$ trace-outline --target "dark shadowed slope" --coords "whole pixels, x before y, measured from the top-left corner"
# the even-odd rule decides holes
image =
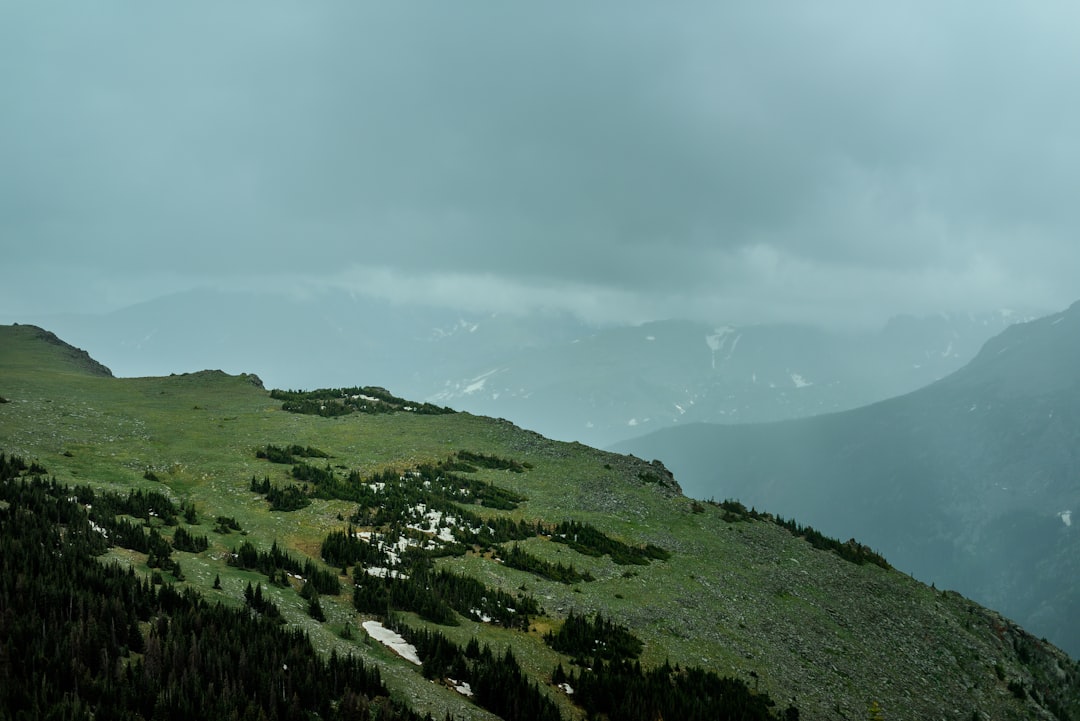
[[[1080,627],[1074,621],[1080,611],[1080,527],[1073,525],[1073,511],[1080,512],[1080,303],[1063,312],[1011,327],[988,342],[970,364],[947,378],[911,394],[847,412],[785,423],[738,426],[701,425],[666,430],[618,445],[619,450],[666,461],[690,496],[738,499],[816,526],[830,535],[854,536],[880,550],[898,567],[926,581],[958,589],[1013,616],[1076,654],[1080,653]]]

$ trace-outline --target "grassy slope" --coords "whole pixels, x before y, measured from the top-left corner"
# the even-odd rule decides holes
[[[317,558],[319,541],[352,510],[351,504],[316,500],[300,512],[274,513],[247,487],[252,473],[283,482],[287,468],[255,459],[253,449],[267,443],[312,445],[332,453],[332,463],[364,471],[440,459],[460,448],[528,461],[535,467],[523,474],[482,470],[480,476],[529,496],[515,515],[552,521],[577,518],[633,543],[654,542],[674,552],[671,561],[627,568],[538,539],[528,542],[530,552],[591,571],[597,581],[567,587],[474,557],[445,561],[476,574],[489,585],[517,589],[523,584],[549,612],[536,626],[556,625],[569,609],[601,611],[628,625],[647,643],[643,662],[699,665],[760,683],[783,707],[793,700],[808,718],[861,718],[871,700],[879,701],[890,718],[968,718],[977,710],[993,718],[1038,718],[1033,702],[1015,700],[995,671],[1032,684],[1032,667],[1020,663],[1013,645],[1023,631],[954,594],[941,594],[896,572],[849,564],[761,521],[726,523],[715,506],[693,514],[690,501],[671,489],[638,480],[647,463],[577,445],[552,442],[502,421],[473,416],[355,415],[332,419],[287,414],[252,379],[211,372],[161,378],[117,379],[92,375],[61,346],[41,342],[27,326],[0,328],[0,394],[11,402],[0,405],[0,448],[41,462],[61,481],[112,486],[166,487],[177,500],[194,500],[211,547],[205,554],[177,553],[190,585],[237,603],[245,584],[266,578],[226,566],[224,556],[242,537],[211,534],[213,516],[235,516],[256,544],[267,548],[273,540]],[[440,717],[448,710],[467,719],[490,717],[449,690],[423,680],[410,666],[363,637],[347,642],[336,633],[348,622],[357,630],[362,619],[352,611],[348,595],[323,601],[330,621],[323,626],[306,617],[304,602],[290,590],[270,590],[287,618],[309,630],[318,647],[347,649],[382,662],[388,686]],[[467,622],[442,632],[462,642],[473,634],[496,646],[511,643],[524,666],[542,679],[559,659],[538,638]],[[1073,662],[1049,649],[1038,657],[1075,679]],[[143,557],[123,550],[112,553],[146,570]],[[215,574],[221,574],[223,591],[210,590]],[[142,478],[148,468],[160,478],[159,484]]]

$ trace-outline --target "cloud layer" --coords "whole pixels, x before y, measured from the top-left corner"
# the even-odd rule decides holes
[[[477,309],[567,308],[591,319],[636,321],[677,315],[710,319],[875,322],[892,313],[1016,306],[1054,308],[1071,303],[1080,262],[1080,207],[1071,196],[1080,183],[1080,48],[1072,34],[1080,14],[1070,3],[909,3],[886,7],[851,1],[807,4],[573,3],[521,7],[494,3],[362,3],[6,4],[0,30],[0,76],[7,98],[0,125],[0,235],[15,280],[0,292],[0,313],[110,306],[197,284],[320,283]],[[32,298],[43,277],[64,280],[47,300]]]

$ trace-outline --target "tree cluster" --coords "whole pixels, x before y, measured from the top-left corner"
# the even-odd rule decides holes
[[[305,507],[311,503],[305,489],[296,484],[280,487],[272,485],[267,475],[261,482],[253,475],[250,484],[250,489],[254,492],[264,494],[270,504],[271,510],[282,511],[289,511],[298,510]]]
[[[436,570],[427,562],[418,562],[409,567],[403,575],[379,577],[370,575],[358,568],[355,574],[354,605],[359,612],[385,616],[394,611],[411,611],[432,622],[443,625],[458,625],[454,612],[477,620],[485,619],[505,627],[524,630],[528,628],[529,616],[540,613],[539,605],[533,597],[526,594],[515,596],[501,590],[489,588],[475,578],[443,569]]]
[[[549,632],[544,636],[545,643],[558,652],[573,657],[579,666],[587,666],[591,660],[620,661],[630,661],[638,658],[643,650],[643,643],[624,626],[604,617],[599,613],[592,619],[571,611],[565,622],[557,633]]]
[[[280,611],[270,598],[266,597],[263,592],[261,582],[253,588],[250,581],[245,588],[244,595],[246,605],[256,612],[277,623],[284,623],[284,619],[281,615]]]
[[[885,558],[867,546],[859,543],[854,539],[845,542],[829,537],[810,526],[802,526],[793,520],[786,520],[781,517],[776,517],[774,522],[789,531],[795,536],[802,538],[816,548],[833,552],[845,560],[860,565],[871,563],[885,569],[891,568]]]
[[[710,499],[709,503],[722,509],[724,521],[735,522],[751,519],[771,522],[786,529],[793,535],[803,539],[819,550],[831,551],[845,560],[860,565],[871,563],[885,569],[891,569],[890,565],[882,555],[853,539],[846,542],[827,536],[810,526],[804,526],[791,519],[760,512],[753,508],[749,509],[739,501],[728,499],[718,503]]]
[[[284,464],[290,464],[295,463],[297,457],[308,458],[330,458],[327,453],[311,446],[301,446],[297,444],[281,447],[268,443],[264,448],[256,450],[256,458],[265,459],[273,463]]]
[[[576,583],[582,581],[590,581],[594,580],[593,576],[587,572],[581,573],[571,565],[560,563],[552,563],[539,558],[522,549],[518,544],[514,543],[501,557],[505,566],[532,573],[542,578],[566,584]]]
[[[302,462],[294,465],[290,472],[291,476],[296,480],[310,482],[315,484],[332,483],[334,479],[333,471],[328,462],[325,468],[319,468]]]
[[[336,573],[319,567],[311,559],[305,559],[302,563],[281,549],[275,540],[268,551],[259,551],[250,541],[244,540],[229,559],[229,565],[249,570],[255,570],[265,575],[273,582],[283,585],[288,581],[282,580],[287,572],[303,578],[321,594],[328,595],[338,595],[341,591],[341,583]]]
[[[173,536],[172,543],[173,548],[177,550],[194,553],[198,553],[207,550],[210,545],[206,536],[197,536],[192,534],[183,527],[178,526],[175,531]]]
[[[754,692],[741,680],[729,677],[721,677],[713,672],[694,667],[682,670],[665,665],[646,671],[637,661],[596,659],[591,667],[565,674],[560,665],[553,675],[553,682],[569,684],[573,691],[573,700],[593,718],[604,716],[627,721],[656,721],[660,719],[679,719],[685,721],[775,721],[775,703],[767,695]],[[785,713],[786,718],[798,717],[797,709],[789,708]]]
[[[476,639],[472,639],[464,651],[437,631],[416,629],[392,622],[393,628],[415,647],[423,662],[422,673],[428,679],[452,679],[469,683],[475,703],[508,721],[561,721],[562,717],[555,703],[527,678],[509,647],[501,654],[494,653],[489,646],[480,647]]]
[[[233,517],[221,516],[217,516],[214,532],[221,534],[226,535],[234,531],[240,532],[242,530],[238,521]]]
[[[511,459],[502,458],[494,455],[462,450],[456,451],[456,457],[459,462],[466,464],[470,467],[479,467],[498,470],[509,470],[516,473],[521,473],[532,467],[529,463],[524,463]],[[455,467],[450,470],[466,470],[465,468]],[[451,458],[447,463],[454,462]]]
[[[328,388],[311,391],[272,390],[270,394],[272,398],[283,401],[282,409],[290,412],[328,417],[340,416],[357,412],[373,414],[406,411],[426,415],[449,414],[456,412],[452,409],[427,403],[419,403],[396,397],[383,388],[370,386],[334,389]]]
[[[576,521],[564,521],[554,527],[551,537],[553,541],[564,544],[584,555],[595,556],[609,555],[614,563],[621,565],[646,565],[652,560],[666,560],[670,558],[670,552],[651,543],[641,546],[633,546],[614,539],[590,525]]]

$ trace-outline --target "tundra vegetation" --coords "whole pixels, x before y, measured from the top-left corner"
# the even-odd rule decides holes
[[[416,413],[411,401],[390,412],[327,415],[290,412],[248,377],[206,372],[151,379],[115,379],[25,327],[0,333],[0,456],[0,719],[55,715],[74,718],[407,718],[460,719],[859,718],[872,708],[885,718],[929,718],[953,708],[961,718],[1080,718],[1076,662],[1011,622],[953,593],[930,589],[876,561],[868,552],[735,502],[692,502],[660,464],[551,441],[502,421],[456,413]],[[418,665],[379,640],[376,628],[394,632],[417,652]]]

